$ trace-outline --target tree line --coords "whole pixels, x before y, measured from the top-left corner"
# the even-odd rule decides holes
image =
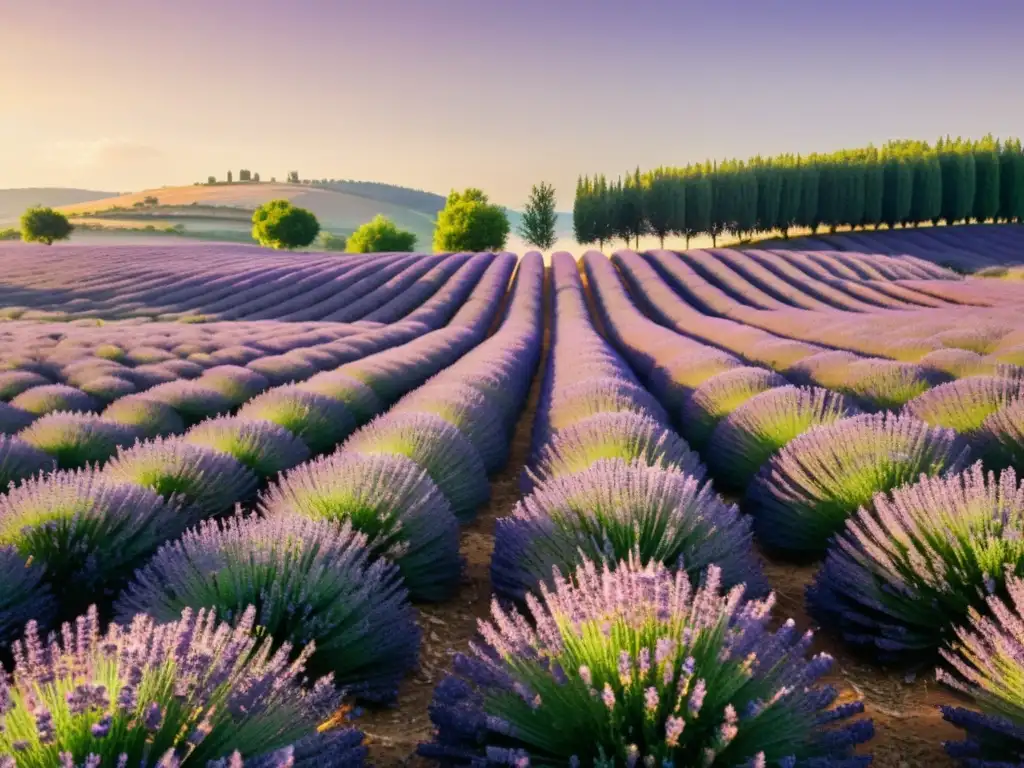
[[[682,168],[663,167],[642,173],[639,168],[611,182],[603,174],[578,178],[573,213],[574,236],[579,243],[603,245],[617,239],[636,244],[642,234],[657,236],[663,245],[666,236],[693,237],[707,234],[715,245],[720,235],[730,231],[741,239],[757,233],[781,232],[785,238],[794,227],[835,232],[838,227],[871,228],[969,222],[1024,222],[1024,153],[1020,139],[998,140],[989,135],[979,140],[944,137],[935,143],[907,140],[826,154],[794,155],[692,164]]]

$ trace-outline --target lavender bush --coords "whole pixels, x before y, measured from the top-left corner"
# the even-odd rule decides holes
[[[858,411],[845,396],[819,388],[802,388],[788,386],[771,389],[755,396],[737,408],[716,427],[711,437],[707,454],[709,467],[722,484],[733,489],[744,490],[760,469],[774,454],[791,440],[814,426],[832,423]]]
[[[257,606],[256,623],[271,636],[276,647],[286,642],[298,649],[314,642],[317,650],[307,659],[307,667],[314,673],[332,672],[336,682],[368,699],[393,700],[400,680],[417,662],[419,631],[396,565],[382,559],[372,559],[366,547],[366,535],[356,532],[350,525],[287,515],[263,519],[239,516],[223,521],[207,521],[164,548],[135,577],[116,604],[116,616],[126,622],[136,613],[145,613],[160,621],[171,620],[185,608],[213,608],[228,621],[243,614],[249,604]]]
[[[356,378],[340,371],[329,371],[320,373],[297,385],[298,389],[326,396],[344,403],[359,424],[366,422],[385,410],[384,404],[368,385]]]
[[[44,579],[44,572],[39,566],[29,562],[11,545],[0,545],[0,583],[3,587],[0,591],[0,656],[6,651],[10,642],[19,636],[28,621],[34,618],[45,626],[51,623],[56,612],[56,604]]]
[[[0,400],[9,401],[29,389],[52,384],[50,380],[36,372],[24,370],[6,370],[0,372]]]
[[[490,491],[486,470],[478,453],[466,437],[455,427],[439,416],[425,413],[395,413],[382,416],[359,431],[346,442],[343,450],[368,455],[382,454],[405,456],[423,468],[447,500],[460,522],[468,522],[475,516],[477,509],[489,499]]]
[[[271,422],[249,420],[237,417],[222,417],[203,422],[195,426],[182,438],[186,443],[204,446],[229,454],[256,473],[261,478],[267,478],[298,465],[310,458],[310,451],[302,441],[285,428]]]
[[[172,407],[180,415],[187,426],[195,424],[205,419],[230,411],[234,404],[230,398],[213,389],[208,388],[197,382],[180,380],[158,385],[141,393],[140,398],[163,403]]]
[[[681,413],[682,432],[690,443],[699,448],[705,446],[718,423],[753,397],[767,390],[788,385],[786,379],[777,373],[763,368],[745,366],[728,370],[714,376],[701,385],[686,402]]]
[[[152,490],[164,498],[178,500],[189,506],[181,514],[191,522],[231,511],[236,503],[250,498],[256,491],[258,482],[255,474],[232,456],[205,446],[192,445],[177,439],[158,438],[122,451],[104,469],[105,474],[117,481],[135,484]]]
[[[12,405],[22,410],[39,416],[56,411],[95,411],[97,404],[96,400],[81,390],[74,387],[61,384],[50,384],[36,387],[26,390],[10,401]]]
[[[61,617],[75,616],[93,602],[108,603],[136,568],[142,565],[164,542],[181,534],[186,522],[178,510],[151,491],[137,486],[114,483],[95,471],[57,472],[47,477],[27,481],[0,498],[0,545],[13,546],[21,556],[42,569],[46,581],[60,599]]]
[[[865,766],[871,758],[851,756],[854,746],[871,738],[871,721],[843,722],[864,709],[858,701],[831,709],[837,691],[814,684],[832,665],[825,654],[806,659],[811,634],[800,636],[791,620],[774,633],[769,627],[772,600],[743,602],[741,586],[720,595],[720,571],[710,567],[701,587],[694,589],[685,573],[628,562],[612,570],[585,563],[570,580],[557,576],[553,589],[542,585],[540,599],[528,598],[530,618],[492,606],[492,621],[480,623],[481,639],[468,656],[456,655],[453,673],[437,687],[429,714],[437,730],[434,742],[420,746],[420,754],[449,764],[488,766],[512,765],[841,766]]]
[[[583,471],[601,459],[620,459],[628,462],[638,461],[651,466],[674,467],[698,479],[704,477],[704,468],[698,455],[674,432],[650,418],[627,412],[598,414],[559,431],[540,453],[533,473],[535,484],[557,477]]]
[[[285,428],[303,441],[313,453],[320,453],[330,449],[344,440],[356,426],[355,418],[343,403],[326,396],[304,391],[292,386],[271,389],[250,401],[240,409],[237,415],[244,419],[269,421]]]
[[[860,508],[870,505],[874,496],[914,482],[922,476],[933,476],[958,471],[965,465],[969,449],[953,430],[932,427],[912,417],[899,417],[890,413],[855,416],[813,428],[793,439],[764,466],[748,489],[745,508],[754,518],[754,529],[760,542],[773,552],[800,558],[814,558],[824,554],[830,539],[844,528],[846,520]]]
[[[34,414],[28,413],[6,403],[0,402],[0,434],[12,435],[20,431],[29,425],[36,418]]]
[[[136,393],[138,389],[136,385],[126,379],[111,375],[102,375],[84,381],[80,386],[83,391],[101,401],[109,403],[126,396]]]
[[[102,416],[108,421],[136,428],[145,439],[181,433],[185,431],[185,423],[176,410],[166,404],[132,396],[123,398],[114,402],[103,411]]]
[[[24,441],[53,457],[61,469],[77,469],[93,464],[103,464],[120,448],[131,444],[141,435],[137,429],[88,413],[52,412],[40,418],[18,435]]]
[[[19,482],[38,473],[49,471],[55,469],[55,462],[52,457],[17,437],[12,437],[5,435],[0,435],[0,492],[13,483]]]
[[[459,526],[449,503],[424,470],[412,460],[400,455],[363,455],[351,452],[341,452],[303,465],[289,472],[263,494],[259,508],[266,517],[295,515],[349,524],[368,537],[367,545],[375,556],[386,557],[398,566],[406,586],[414,599],[435,601],[451,598],[458,586],[462,565],[459,549]]]
[[[944,384],[934,388],[907,403],[906,412],[932,425],[951,428],[962,434],[973,436],[983,425],[986,418],[1015,400],[1024,397],[1024,381],[1019,379],[993,376],[974,376]]]
[[[995,469],[1000,469],[1009,467],[1024,468],[1024,398],[1020,398],[994,412],[985,419],[981,428],[975,435],[979,450],[983,455],[986,466]]]
[[[861,509],[831,545],[823,567],[808,591],[809,613],[824,626],[839,633],[850,644],[868,650],[881,661],[919,665],[934,657],[937,651],[954,638],[954,628],[966,622],[971,608],[983,609],[986,595],[1004,593],[1007,566],[1024,573],[1024,491],[1011,469],[998,476],[985,474],[979,462],[966,471],[952,476],[921,479],[920,483],[875,496],[872,510]]]
[[[233,406],[238,406],[261,393],[270,386],[269,380],[258,372],[241,366],[221,365],[206,369],[196,383],[203,387],[217,392],[228,400]]]
[[[682,569],[696,579],[711,563],[721,567],[723,583],[728,587],[745,583],[747,595],[764,596],[768,590],[758,559],[753,551],[750,521],[739,514],[735,506],[726,505],[709,485],[675,468],[652,467],[637,461],[602,459],[583,471],[549,479],[518,504],[511,516],[498,520],[491,569],[492,586],[500,597],[520,602],[541,583],[552,583],[553,567],[564,573],[572,572],[584,560],[614,564],[636,554],[642,563],[659,562],[673,570]]]
[[[943,718],[966,731],[966,740],[959,742],[947,742],[945,746],[949,755],[974,768],[1000,768],[1024,763],[1024,697],[1020,684],[1024,662],[1024,581],[1010,574],[1006,583],[1008,603],[992,596],[988,598],[986,616],[973,609],[970,613],[971,628],[959,628],[953,650],[941,650],[942,655],[950,667],[949,671],[940,668],[937,673],[939,680],[972,697],[982,711],[978,712],[960,707],[942,706]]]
[[[270,643],[253,638],[255,609],[248,609],[234,627],[217,622],[213,612],[185,610],[175,623],[158,624],[145,615],[136,616],[128,627],[113,625],[101,635],[95,608],[66,626],[59,640],[45,646],[34,621],[27,626],[24,639],[15,644],[15,670],[10,682],[0,677],[0,713],[6,727],[0,731],[0,751],[7,766],[87,766],[91,768],[241,765],[243,757],[255,766],[329,766],[357,768],[366,756],[361,733],[345,727],[319,732],[317,727],[337,710],[341,698],[328,677],[316,681],[308,691],[302,688],[304,662],[315,650],[308,646],[293,664],[287,645],[272,653]]]
[[[628,412],[651,418],[661,424],[668,425],[670,420],[667,414],[655,398],[643,388],[626,379],[604,376],[597,378],[589,378],[562,388],[552,394],[547,417],[547,429],[537,436],[537,445],[547,441],[553,433],[600,413]]]

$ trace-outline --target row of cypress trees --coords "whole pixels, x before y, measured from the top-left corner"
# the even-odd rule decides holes
[[[711,235],[713,243],[725,232],[733,232],[741,239],[756,233],[780,232],[786,237],[790,228],[822,229],[911,226],[923,223],[1024,222],[1024,153],[1020,139],[998,140],[990,135],[978,140],[944,137],[932,145],[924,141],[892,141],[881,148],[869,147],[823,154],[795,155],[695,164],[680,168],[662,167],[643,173],[639,169],[613,182],[600,175],[578,178],[573,214],[575,238],[581,244],[603,244],[621,238],[628,244],[645,235],[681,237]]]

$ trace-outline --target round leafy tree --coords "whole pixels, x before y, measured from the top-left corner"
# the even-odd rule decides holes
[[[252,219],[253,225],[252,236],[260,245],[277,249],[291,249],[308,246],[314,241],[321,229],[315,216],[308,210],[294,206],[289,200],[279,199],[262,204],[254,213]]]
[[[415,247],[417,238],[414,233],[399,229],[390,219],[378,214],[374,219],[358,227],[348,239],[345,250],[350,253],[376,253],[411,252]]]
[[[21,236],[23,241],[43,243],[50,246],[54,241],[67,239],[71,234],[73,227],[65,215],[48,207],[34,207],[26,210],[21,217]]]
[[[491,622],[483,623],[480,643],[454,659],[453,673],[436,688],[430,715],[436,729],[434,742],[420,746],[420,754],[453,765],[669,766],[868,765],[870,757],[853,758],[853,748],[874,734],[870,720],[843,721],[863,711],[860,701],[834,707],[837,691],[814,685],[831,667],[831,658],[823,654],[807,659],[811,633],[801,635],[791,620],[775,631],[770,628],[772,600],[744,602],[742,586],[721,595],[719,570],[711,566],[696,590],[684,572],[673,573],[659,564],[642,567],[631,561],[601,570],[588,561],[569,579],[558,576],[552,589],[542,585],[540,598],[528,597],[530,619],[494,604]]]
[[[469,188],[460,193],[453,190],[448,196],[445,206],[438,214],[434,235],[433,250],[443,252],[476,252],[503,249],[510,231],[510,224],[504,208],[490,203],[487,195],[478,189]]]
[[[15,643],[15,666],[10,681],[0,676],[0,711],[5,727],[0,732],[0,762],[7,766],[90,766],[95,768],[242,765],[242,756],[260,766],[312,765],[357,768],[365,756],[361,733],[350,728],[318,729],[339,709],[342,694],[325,678],[315,681],[307,691],[303,686],[305,661],[314,649],[308,646],[293,664],[288,646],[272,653],[271,643],[254,637],[255,609],[249,608],[234,627],[218,622],[213,612],[188,610],[172,623],[159,624],[145,614],[135,617],[129,627],[113,625],[101,635],[97,611],[94,607],[65,629],[47,648],[34,621],[27,624],[24,640]]]

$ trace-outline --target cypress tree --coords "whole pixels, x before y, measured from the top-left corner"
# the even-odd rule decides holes
[[[862,222],[865,227],[870,226],[876,230],[882,220],[882,209],[884,190],[884,168],[879,158],[879,152],[872,147],[864,159],[864,211]]]
[[[689,242],[691,238],[703,234],[712,234],[713,185],[711,177],[703,168],[698,166],[686,168],[686,215],[685,228],[686,248],[689,248]]]
[[[599,245],[600,250],[604,250],[605,243],[611,241],[615,235],[614,207],[616,203],[614,193],[610,187],[605,176],[601,174],[597,179],[594,191],[594,204],[595,236]]]
[[[575,241],[581,245],[588,245],[597,241],[597,228],[595,198],[594,191],[589,177],[578,177],[573,209],[573,225]]]
[[[815,231],[818,213],[820,177],[818,166],[805,160],[801,165],[798,157],[798,166],[801,172],[801,198],[799,215],[796,224],[801,227],[810,228]]]
[[[973,147],[973,155],[975,170],[975,193],[973,205],[973,218],[980,223],[990,219],[995,220],[998,215],[1000,207],[1000,161],[997,144],[990,133]]]
[[[659,238],[660,247],[664,247],[664,238],[675,229],[679,221],[682,204],[682,191],[674,175],[670,175],[664,168],[644,175],[641,182],[644,229]]]
[[[891,230],[898,223],[904,222],[909,215],[912,202],[913,180],[913,172],[910,165],[900,152],[894,150],[887,151],[884,163],[884,178],[883,213],[882,220]]]
[[[780,221],[779,217],[781,202],[782,176],[778,165],[769,161],[755,166],[754,171],[757,181],[757,220],[756,229],[762,232],[769,232],[780,228]]]
[[[801,193],[802,171],[791,156],[775,167],[781,179],[779,199],[779,210],[777,220],[777,226],[781,231],[784,238],[788,238],[788,229],[796,225],[801,209]]]
[[[822,158],[817,161],[819,171],[818,202],[816,214],[812,224],[812,230],[816,232],[819,226],[827,226],[834,233],[839,220],[839,187],[837,167],[835,163],[828,159]]]
[[[1020,139],[1009,139],[1003,143],[1000,153],[1000,219],[1007,222],[1024,222],[1024,150]]]
[[[717,238],[730,227],[735,218],[735,188],[736,184],[735,174],[731,169],[713,166],[713,171],[709,176],[711,184],[712,200],[709,234],[711,235],[713,248],[717,246]]]
[[[864,216],[865,202],[865,188],[864,165],[859,159],[851,155],[846,155],[839,166],[840,194],[840,212],[839,223],[853,228],[861,225]]]

